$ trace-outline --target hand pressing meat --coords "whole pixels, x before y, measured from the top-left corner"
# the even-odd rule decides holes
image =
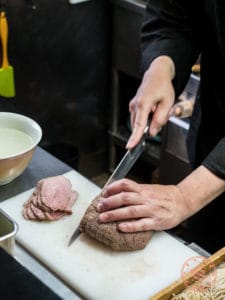
[[[57,220],[63,217],[64,215],[68,215],[72,214],[72,207],[78,197],[78,193],[72,189],[71,182],[65,176],[60,175],[57,176],[45,178],[39,181],[38,182],[34,191],[28,200],[24,203],[22,213],[23,217],[28,220],[33,220],[42,221],[46,220],[51,221]]]
[[[97,204],[99,200],[100,196],[97,196],[92,202],[81,221],[80,228],[81,232],[87,233],[89,235],[104,244],[110,247],[111,249],[119,251],[131,251],[143,249],[147,244],[152,237],[153,231],[145,231],[133,233],[126,233],[119,231],[118,226],[120,222],[116,221],[107,223],[100,223],[99,218],[100,213],[97,210]]]

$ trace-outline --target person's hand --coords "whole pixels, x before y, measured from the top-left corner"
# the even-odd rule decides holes
[[[100,222],[107,222],[111,221],[122,220],[119,226],[119,230],[125,232],[133,232],[151,230],[166,230],[174,227],[180,223],[191,214],[191,208],[185,201],[181,192],[177,186],[173,185],[155,185],[140,184],[128,179],[122,179],[109,185],[103,193],[103,197],[101,198],[97,208],[101,213],[99,217]]]
[[[100,222],[121,221],[119,225],[119,230],[126,232],[132,232],[150,230],[164,230],[172,228],[179,224],[183,221],[197,212],[225,191],[225,180],[220,178],[214,174],[204,166],[200,166],[192,172],[180,182],[176,185],[143,184],[139,184],[131,180],[125,179],[116,181],[108,186],[102,193],[102,197],[99,202],[97,208],[101,213],[99,217]]]
[[[163,125],[167,122],[175,99],[175,94],[172,82],[175,73],[173,61],[169,57],[165,56],[160,56],[154,60],[151,64],[149,68],[145,73],[143,79],[139,88],[135,96],[131,101],[129,105],[131,125],[133,129],[131,136],[126,146],[127,150],[133,148],[139,141],[142,136],[148,120],[149,114],[153,112],[149,133],[151,136],[155,136],[161,129]]]

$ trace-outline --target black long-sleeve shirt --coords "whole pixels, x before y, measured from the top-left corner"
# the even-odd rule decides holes
[[[198,164],[202,164],[218,176],[225,179],[225,1],[221,0],[191,0],[187,1],[173,0],[148,0],[142,30],[142,38],[143,72],[147,69],[153,59],[160,55],[167,55],[171,57],[175,65],[176,75],[173,81],[175,91],[177,96],[181,93],[189,77],[192,65],[195,63],[201,52],[201,81],[200,85],[199,98],[201,109],[201,121],[197,137],[197,143],[196,156]]]

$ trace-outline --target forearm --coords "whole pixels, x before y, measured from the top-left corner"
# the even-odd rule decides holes
[[[218,196],[225,191],[225,181],[215,175],[206,168],[204,166],[200,166],[178,184],[177,186],[182,194],[185,202],[186,202],[189,209],[190,216],[192,215],[208,204],[214,199]]]

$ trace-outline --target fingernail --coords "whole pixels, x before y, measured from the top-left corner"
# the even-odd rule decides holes
[[[107,197],[107,189],[103,189],[101,194],[102,194],[103,197]]]
[[[100,214],[99,219],[101,222],[106,222],[108,219],[108,215],[104,213],[102,214]]]
[[[126,145],[127,150],[128,149],[132,147],[133,145],[134,139],[132,138],[130,139],[129,139]]]
[[[97,209],[99,212],[102,211],[103,207],[103,203],[101,202],[100,201],[97,205]]]
[[[123,223],[119,225],[119,228],[123,231],[128,231],[129,226],[128,225],[127,223]]]

